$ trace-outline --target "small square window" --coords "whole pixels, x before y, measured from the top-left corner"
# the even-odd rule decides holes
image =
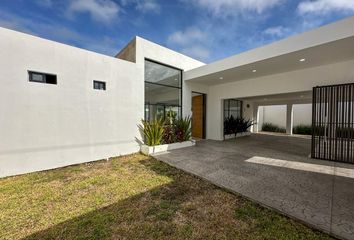
[[[57,76],[53,74],[40,73],[38,72],[28,71],[29,76],[29,80],[30,82],[34,82],[50,84],[57,84]]]
[[[98,81],[94,80],[93,83],[93,88],[97,90],[106,90],[106,82]]]

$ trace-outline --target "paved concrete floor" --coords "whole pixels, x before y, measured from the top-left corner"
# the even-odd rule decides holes
[[[262,204],[278,210],[290,216],[294,217],[322,230],[344,239],[354,239],[354,165],[350,165],[319,160],[309,159],[310,147],[310,139],[285,136],[275,136],[260,134],[254,134],[248,137],[225,141],[217,141],[205,140],[197,142],[196,146],[172,151],[154,157],[171,165],[204,178],[216,184],[241,194]]]

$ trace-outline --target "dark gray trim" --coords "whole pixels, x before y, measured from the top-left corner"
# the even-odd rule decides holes
[[[180,117],[184,116],[183,115],[183,70],[179,68],[151,59],[147,58],[144,58],[144,84],[146,83],[151,84],[178,89],[180,89],[180,105],[175,106],[177,105],[159,104],[154,104],[144,103],[144,118],[146,117],[145,115],[145,111],[146,105],[155,105],[164,106],[164,115],[166,106],[178,107],[180,111]],[[180,71],[181,81],[179,86],[180,87],[163,84],[147,81],[145,81],[145,63],[146,61],[161,65],[166,67],[174,69]],[[144,90],[145,92],[145,87]]]
[[[30,82],[41,83],[46,84],[57,85],[57,75],[55,74],[41,72],[37,71],[27,70],[28,76],[28,81]],[[44,80],[45,81],[41,81],[35,80],[31,77],[33,77],[32,74],[42,75]],[[55,82],[48,82],[47,80],[47,76],[55,77]]]
[[[106,84],[107,83],[103,81],[93,80],[93,89],[95,90],[99,90],[106,91],[106,86],[107,88]],[[103,85],[103,88],[97,88],[95,87],[95,83],[100,84],[98,85]]]

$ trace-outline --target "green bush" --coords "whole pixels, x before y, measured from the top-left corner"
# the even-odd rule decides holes
[[[164,122],[162,119],[158,120],[148,121],[142,120],[142,124],[138,126],[143,136],[144,142],[146,145],[151,146],[187,141],[191,139],[191,118],[189,117],[177,119],[173,117],[171,118],[167,118]]]
[[[299,125],[298,125],[293,128],[293,132],[294,134],[307,135],[311,135],[312,133],[312,127],[311,125],[307,125],[301,124]]]
[[[286,133],[286,129],[284,128],[282,128],[274,124],[270,123],[263,123],[262,127],[262,131],[269,132],[275,132],[282,133]]]
[[[174,121],[174,131],[176,138],[177,142],[187,141],[191,139],[191,118],[189,117],[184,117],[186,118],[181,118]]]
[[[324,136],[325,132],[325,127],[323,126],[316,126],[312,128],[312,133],[313,131],[314,135],[319,136]],[[326,131],[328,134],[328,129],[329,131],[328,126]]]
[[[252,120],[247,120],[241,117],[234,118],[231,114],[231,116],[227,118],[225,118],[224,123],[224,135],[235,134],[236,137],[237,133],[247,132],[248,130],[254,123]]]
[[[344,127],[340,127],[339,129],[338,127],[336,131],[337,137],[341,138],[354,139],[354,128]]]

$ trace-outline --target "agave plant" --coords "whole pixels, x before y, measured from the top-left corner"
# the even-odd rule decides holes
[[[175,120],[174,124],[175,126],[175,135],[176,139],[178,142],[187,141],[191,139],[191,119],[188,115],[188,117],[182,118]]]
[[[144,143],[149,146],[153,146],[162,144],[162,139],[164,131],[164,123],[161,119],[157,119],[152,121],[148,121],[142,120],[142,124],[139,125],[139,128],[142,134],[144,139]]]

